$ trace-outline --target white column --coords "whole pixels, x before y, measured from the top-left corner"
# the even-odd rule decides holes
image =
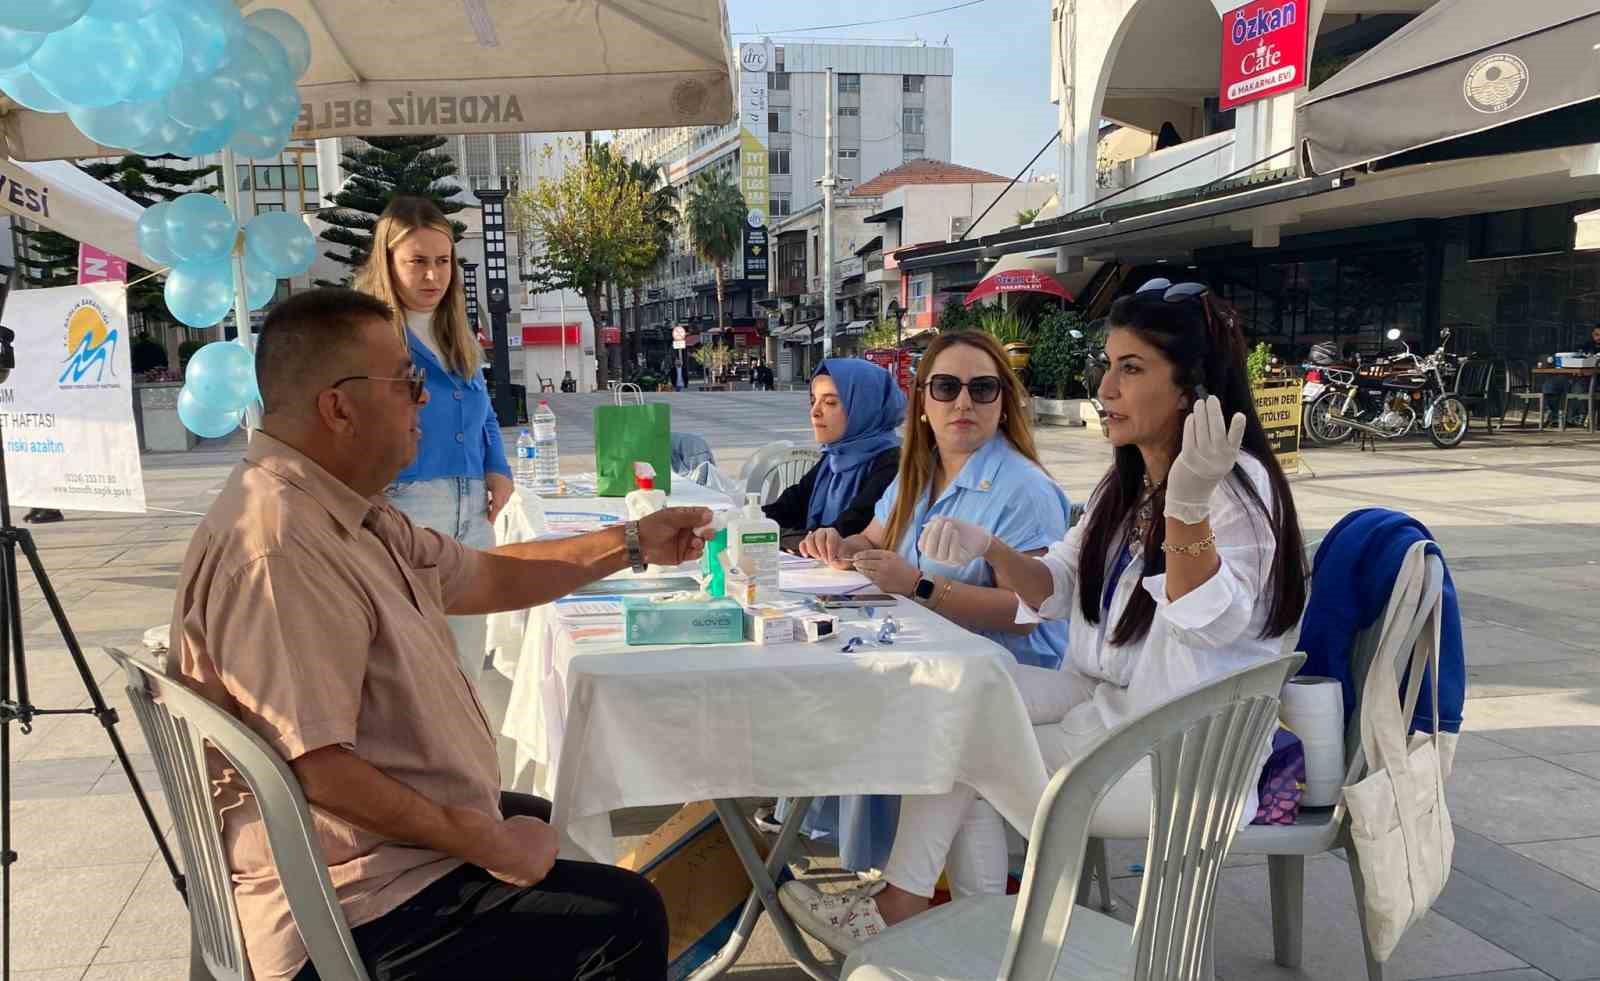
[[[825,71],[824,177],[821,181],[823,200],[822,256],[821,260],[823,288],[823,358],[832,357],[834,325],[834,309],[833,267],[834,261],[833,234],[835,172],[834,97],[836,81],[832,67]]]

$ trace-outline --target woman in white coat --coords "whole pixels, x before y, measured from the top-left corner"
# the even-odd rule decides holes
[[[1018,553],[972,523],[941,517],[928,522],[919,541],[922,553],[946,564],[987,560],[999,586],[1018,593],[1020,617],[1071,618],[1066,662],[1058,672],[1012,665],[1048,770],[1060,769],[1107,731],[1143,711],[1240,667],[1278,654],[1282,636],[1299,622],[1306,596],[1301,534],[1290,491],[1255,412],[1245,366],[1245,343],[1234,312],[1199,284],[1156,280],[1113,305],[1106,348],[1111,365],[1099,389],[1116,461],[1090,499],[1085,518],[1041,558]],[[799,881],[784,885],[781,900],[802,927],[837,950],[848,951],[873,935],[928,908],[938,876],[948,863],[956,891],[998,893],[1006,886],[1004,831],[993,810],[966,785],[945,795],[904,797],[894,848],[880,881],[828,896]],[[1114,836],[1143,836],[1148,830],[1151,776],[1146,760],[1123,777],[1095,812],[1095,831]],[[1253,793],[1242,820],[1255,814]]]

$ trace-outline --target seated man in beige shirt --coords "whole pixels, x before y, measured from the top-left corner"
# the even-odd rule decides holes
[[[485,614],[546,603],[596,579],[645,562],[675,564],[698,556],[703,544],[693,530],[711,521],[705,509],[673,508],[628,525],[558,542],[525,543],[479,552],[411,522],[380,495],[416,452],[423,382],[383,302],[349,289],[319,289],[296,294],[271,310],[261,331],[256,367],[265,410],[263,423],[191,541],[178,588],[169,668],[254,729],[288,760],[310,801],[321,848],[354,939],[374,981],[476,977],[661,979],[665,976],[667,929],[662,901],[647,881],[619,868],[559,860],[547,802],[499,791],[495,740],[473,687],[460,668],[445,614]],[[255,802],[241,781],[219,767],[217,797],[249,962],[258,981],[316,978],[281,890]]]

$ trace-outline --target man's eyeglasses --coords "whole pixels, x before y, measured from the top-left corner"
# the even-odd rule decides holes
[[[410,399],[414,403],[420,402],[425,386],[425,371],[412,364],[401,377],[388,377],[364,375],[346,376],[332,383],[330,387],[336,388],[348,381],[355,380],[366,380],[392,382],[406,382],[408,386]]]
[[[1195,282],[1187,282],[1174,285],[1167,278],[1156,278],[1147,282],[1135,292],[1140,295],[1159,291],[1164,302],[1178,302],[1186,299],[1197,298],[1209,292],[1210,288],[1206,284]]]
[[[1002,386],[1000,378],[996,376],[979,376],[965,382],[955,376],[946,374],[935,374],[930,377],[925,385],[929,397],[940,402],[952,402],[958,398],[962,389],[966,388],[973,402],[979,404],[991,404],[1000,397]]]

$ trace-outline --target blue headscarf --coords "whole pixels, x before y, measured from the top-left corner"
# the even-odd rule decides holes
[[[807,512],[807,528],[830,527],[852,500],[871,461],[887,450],[898,446],[901,440],[895,431],[904,416],[906,399],[888,371],[865,360],[853,358],[831,358],[823,361],[815,374],[827,374],[834,382],[847,418],[847,427],[843,438],[822,446],[823,460],[818,464]]]

